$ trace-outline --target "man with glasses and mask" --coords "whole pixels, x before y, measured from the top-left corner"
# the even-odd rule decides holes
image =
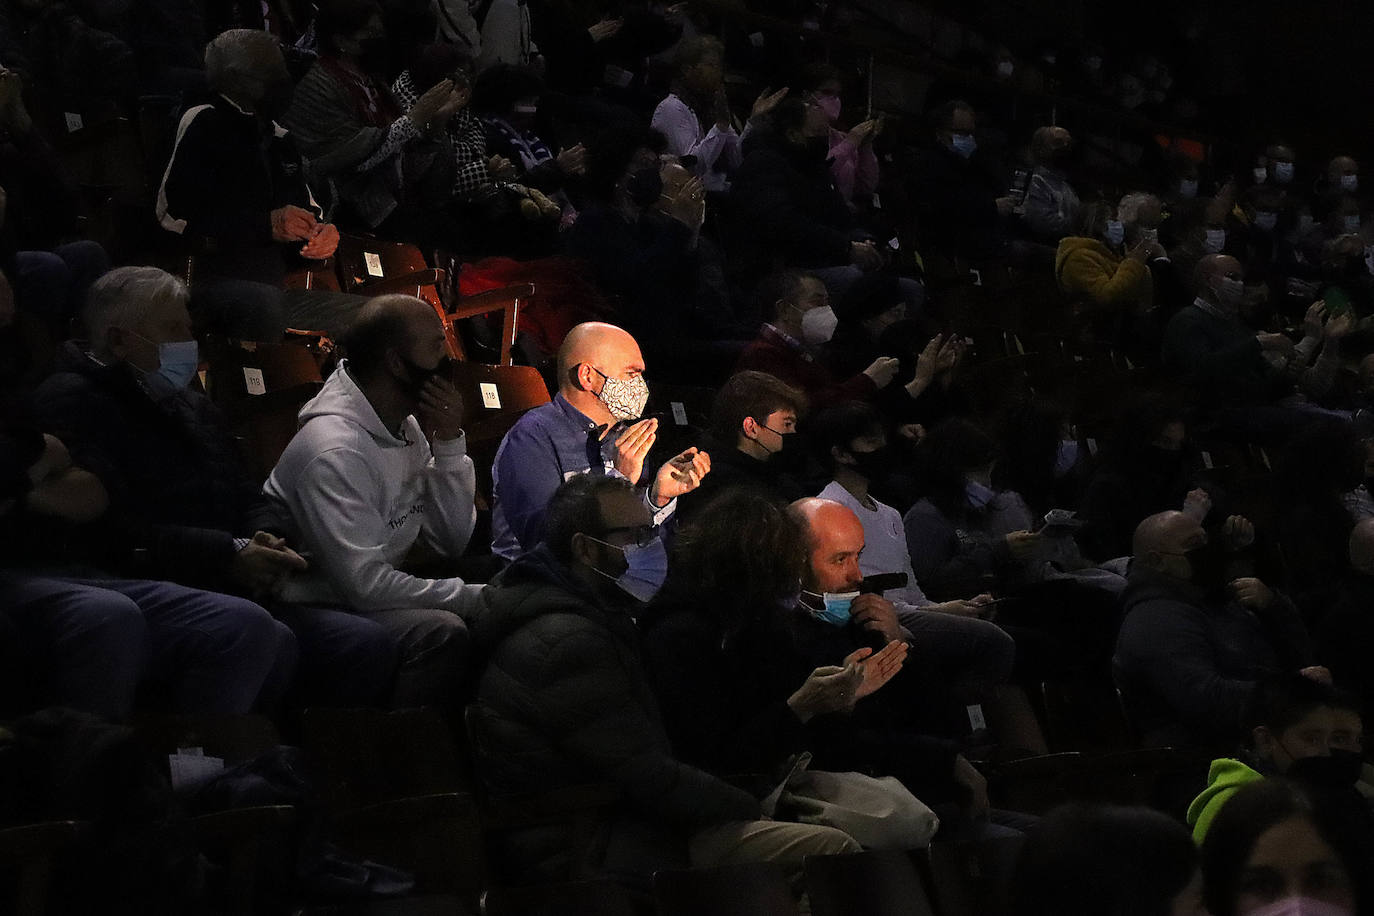
[[[459,557],[467,545],[475,523],[475,473],[461,425],[462,401],[447,375],[449,361],[443,327],[430,304],[412,296],[390,295],[370,300],[343,341],[346,355],[318,395],[299,412],[301,428],[280,457],[263,491],[286,509],[302,543],[312,552],[310,572],[283,582],[281,599],[306,608],[339,606],[384,628],[399,644],[400,670],[391,700],[398,707],[452,700],[467,652],[467,632],[461,616],[474,607],[480,587],[455,576],[425,577],[402,570],[417,548],[446,561]]]
[[[1253,525],[1237,516],[1228,519],[1220,536],[1225,543],[1209,544],[1209,536],[1195,517],[1173,510],[1148,517],[1136,528],[1127,589],[1122,597],[1123,619],[1113,662],[1117,680],[1150,746],[1226,746],[1241,737],[1246,705],[1255,685],[1267,675],[1287,671],[1329,681],[1327,669],[1312,666],[1311,641],[1293,602],[1257,578],[1249,577],[1235,553],[1253,543]]]
[[[524,796],[591,783],[609,784],[619,796],[589,839],[591,849],[605,851],[600,860],[581,863],[596,869],[643,874],[686,859],[695,866],[767,859],[797,865],[805,855],[857,849],[850,837],[834,829],[763,820],[758,797],[675,758],[644,671],[634,617],[666,579],[666,556],[645,498],[620,476],[578,473],[560,486],[548,503],[541,542],[510,565],[489,586],[471,620],[474,639],[488,663],[471,718],[481,772],[493,796]],[[522,875],[552,880],[569,877],[565,869],[589,850],[577,847],[578,832],[570,817],[567,823],[504,833],[503,859],[518,866]]]
[[[638,486],[655,525],[664,523],[677,508],[677,498],[696,489],[712,468],[708,453],[689,447],[648,476],[643,465],[657,437],[658,418],[641,418],[649,397],[644,361],[637,343],[629,333],[608,323],[586,322],[571,329],[558,353],[559,390],[553,401],[526,413],[508,432],[498,449],[493,469],[492,553],[508,561],[533,548],[542,536],[546,507],[561,483],[580,474],[619,476]]]

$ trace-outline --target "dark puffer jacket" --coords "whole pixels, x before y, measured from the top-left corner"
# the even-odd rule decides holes
[[[469,622],[475,642],[488,661],[481,678],[475,724],[483,775],[493,795],[527,795],[598,782],[612,784],[622,794],[624,811],[682,834],[725,821],[757,819],[761,810],[755,797],[674,757],[641,662],[638,637],[628,606],[612,606],[583,586],[541,545],[508,567],[483,593],[483,602]],[[512,851],[533,858],[563,852],[567,844],[545,834],[539,850]]]

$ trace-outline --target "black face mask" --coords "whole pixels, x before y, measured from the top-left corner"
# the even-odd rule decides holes
[[[1293,761],[1286,775],[1296,780],[1321,789],[1331,789],[1352,788],[1358,779],[1362,768],[1363,761],[1361,755],[1356,752],[1332,749],[1329,757],[1318,756]]]
[[[431,378],[439,377],[445,379],[450,379],[454,362],[451,357],[445,355],[433,369],[427,369],[419,366],[405,357],[404,360],[410,379],[406,385],[408,394],[418,402],[425,386]]]
[[[865,452],[849,451],[855,462],[852,468],[869,481],[881,479],[890,474],[895,468],[899,457],[890,445],[886,444],[876,450]]]
[[[1211,601],[1224,602],[1227,598],[1227,586],[1230,580],[1228,573],[1229,558],[1222,549],[1208,544],[1185,552],[1192,571],[1191,580]]]
[[[644,167],[630,174],[625,182],[625,189],[630,199],[637,207],[646,209],[656,203],[662,194],[663,186],[659,170],[655,167]]]
[[[294,84],[289,79],[274,82],[266,86],[262,97],[258,103],[258,111],[266,118],[273,120],[279,120],[289,108],[292,100],[295,88]]]

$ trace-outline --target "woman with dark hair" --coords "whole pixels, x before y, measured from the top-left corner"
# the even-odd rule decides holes
[[[1345,916],[1368,913],[1369,901],[1358,899],[1353,877],[1369,872],[1369,862],[1355,862],[1326,821],[1299,787],[1282,779],[1270,779],[1248,786],[1236,793],[1217,816],[1201,849],[1207,908],[1215,916],[1250,916],[1254,914],[1312,914],[1316,916]]]
[[[1076,804],[1054,809],[1028,837],[1017,866],[1012,895],[1014,916],[1205,916],[1197,851],[1186,830],[1165,814],[1143,807],[1092,806]]]
[[[446,77],[427,89],[407,108],[394,95],[385,80],[387,45],[381,10],[374,0],[323,0],[316,23],[321,55],[297,86],[283,121],[307,160],[314,179],[332,181],[337,188],[343,212],[339,222],[432,247],[453,247],[458,227],[447,207],[453,199],[454,168],[445,130],[449,119],[466,104],[467,94]]]

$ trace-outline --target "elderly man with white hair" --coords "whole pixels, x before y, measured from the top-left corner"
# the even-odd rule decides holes
[[[161,590],[169,595],[163,624],[148,618],[155,659],[161,639],[168,645],[164,667],[205,655],[213,675],[195,681],[196,700],[188,708],[243,712],[252,707],[263,682],[284,688],[300,643],[300,700],[335,705],[368,705],[388,698],[396,675],[397,645],[383,626],[330,607],[300,613],[278,601],[287,583],[310,566],[282,536],[285,524],[245,470],[223,414],[191,383],[199,364],[185,285],[169,273],[145,266],[125,266],[99,277],[81,315],[90,339],[66,343],[54,374],[34,393],[34,410],[45,431],[65,442],[77,467],[87,468],[109,494],[110,507],[100,528],[78,531],[67,538],[67,560],[119,575],[177,582]]]
[[[218,35],[205,49],[207,79],[216,96],[208,103],[190,108],[182,118],[157,199],[157,216],[163,228],[183,238],[195,258],[193,307],[198,325],[236,337],[257,340],[278,339],[287,327],[342,333],[366,298],[318,290],[282,289],[288,268],[332,256],[339,241],[339,231],[328,222],[306,183],[304,162],[289,134],[276,121],[291,100],[293,85],[277,40],[267,32],[235,28]]]
[[[237,465],[233,440],[205,396],[188,388],[200,361],[186,308],[187,290],[177,278],[153,267],[122,267],[95,281],[82,316],[91,339],[70,342],[59,355],[57,369],[33,395],[33,413],[53,455],[44,483],[60,468],[64,500],[47,500],[46,523],[34,522],[33,556],[8,565],[26,565],[43,576],[0,590],[0,602],[12,610],[25,603],[34,615],[45,606],[53,616],[33,623],[50,629],[66,671],[63,700],[107,692],[109,698],[81,704],[116,719],[129,714],[137,681],[149,678],[169,688],[172,705],[187,712],[243,713],[280,695],[289,680],[298,650],[292,632],[261,606],[281,579],[306,562],[265,529],[254,487]],[[395,657],[380,633],[376,681],[390,676]],[[103,648],[71,658],[70,646],[87,643],[102,628],[110,635]],[[368,667],[354,658],[365,680]]]

